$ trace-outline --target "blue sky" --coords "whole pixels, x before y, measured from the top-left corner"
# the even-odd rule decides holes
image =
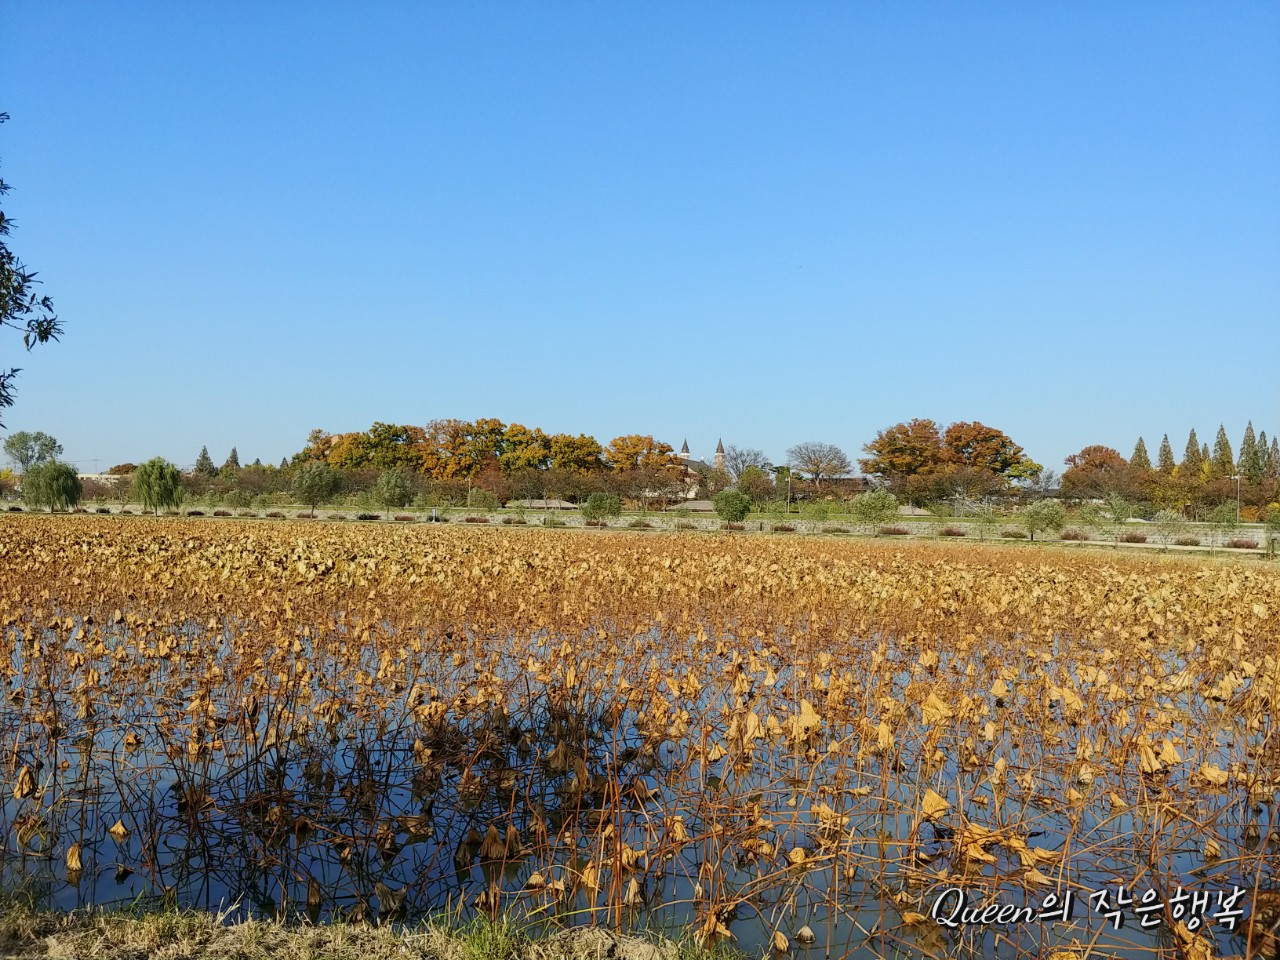
[[[1089,442],[1129,451],[1140,433],[1154,450],[1166,430],[1179,454],[1192,425],[1209,442],[1222,421],[1236,444],[1247,419],[1274,434],[1280,411],[1280,3],[68,3],[11,1],[0,6],[3,173],[15,251],[41,275],[67,327],[64,342],[22,357],[12,335],[0,340],[0,365],[24,367],[8,427],[52,432],[84,470],[160,454],[188,465],[201,448],[271,461],[300,449],[309,430],[483,416],[608,438],[639,431],[708,455],[718,437],[783,459],[790,443],[816,438],[857,453],[879,428],[903,419],[980,420],[1003,429],[1049,467]]]

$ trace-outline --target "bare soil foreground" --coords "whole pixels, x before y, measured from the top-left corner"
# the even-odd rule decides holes
[[[597,537],[554,530],[55,516],[0,519],[0,892],[40,911],[17,943],[37,956],[394,957],[618,956],[659,960],[682,948],[647,941],[651,931],[760,956],[1049,958],[1270,956],[1280,942],[1280,565],[1257,561],[1033,550],[996,546],[618,532]],[[55,914],[90,908],[153,914],[130,924],[113,914],[63,922]],[[236,903],[224,931],[204,913]],[[461,925],[446,936],[428,924],[445,914]]]

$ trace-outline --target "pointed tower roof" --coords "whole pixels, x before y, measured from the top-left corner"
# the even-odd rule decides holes
[[[690,452],[686,437],[683,443],[680,451],[681,455],[688,456]]]
[[[725,453],[723,444],[722,439],[719,439],[717,445],[715,452],[719,454]]]

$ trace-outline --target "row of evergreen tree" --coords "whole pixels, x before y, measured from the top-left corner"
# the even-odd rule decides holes
[[[195,474],[210,477],[232,473],[243,468],[236,447],[232,447],[229,455],[221,468],[216,467],[208,451],[207,446],[202,446],[200,453],[192,469]],[[260,459],[255,459],[251,467],[263,467]],[[281,469],[287,466],[287,459],[282,459],[280,465]]]
[[[1224,427],[1220,425],[1212,450],[1198,439],[1195,429],[1191,429],[1181,461],[1176,461],[1167,433],[1163,437],[1154,468],[1143,438],[1139,437],[1130,461],[1130,467],[1137,470],[1156,470],[1167,475],[1175,474],[1188,479],[1202,478],[1207,479],[1240,476],[1242,482],[1256,484],[1268,479],[1280,479],[1280,437],[1268,438],[1265,430],[1256,436],[1251,420],[1247,425],[1236,457]]]

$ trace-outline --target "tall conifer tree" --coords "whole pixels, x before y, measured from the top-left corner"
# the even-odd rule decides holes
[[[1202,458],[1201,446],[1196,435],[1196,431],[1193,427],[1189,435],[1184,453],[1184,457],[1180,465],[1183,473],[1193,477],[1198,476]]]
[[[1258,483],[1262,478],[1265,466],[1264,457],[1264,448],[1260,448],[1254,433],[1251,420],[1247,425],[1239,448],[1238,469],[1245,480],[1250,483]]]
[[[209,454],[206,446],[203,446],[194,467],[194,472],[208,476],[216,475],[217,470]]]
[[[1223,425],[1220,425],[1214,444],[1211,465],[1212,475],[1219,477],[1229,477],[1235,473],[1236,465],[1232,449]]]
[[[1139,437],[1130,460],[1130,466],[1136,470],[1149,471],[1152,467],[1145,443],[1144,438]]]

